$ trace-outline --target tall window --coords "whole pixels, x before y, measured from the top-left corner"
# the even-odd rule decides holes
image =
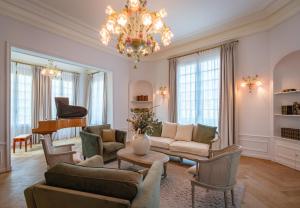
[[[90,85],[89,107],[89,121],[90,125],[102,124],[103,122],[104,109],[105,101],[104,97],[105,95],[105,74],[104,72],[100,72],[92,75],[92,79]]]
[[[29,65],[17,63],[15,62],[11,62],[11,135],[12,137],[16,136],[20,134],[29,133],[31,132],[32,122],[32,93],[33,71],[33,67]]]
[[[213,50],[207,51],[200,54],[180,59],[178,64],[177,81],[177,107],[178,123],[199,123],[214,126],[218,126],[220,82],[220,52],[218,48]]]

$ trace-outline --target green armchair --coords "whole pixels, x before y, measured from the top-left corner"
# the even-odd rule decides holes
[[[116,141],[114,142],[103,142],[102,138],[101,137],[101,133],[103,129],[109,129],[111,128],[109,124],[104,124],[106,125],[89,126],[84,129],[80,132],[80,136],[82,141],[82,153],[84,157],[85,158],[89,158],[95,155],[101,155],[103,158],[104,162],[107,162],[116,159],[116,152],[126,146],[126,138],[127,134],[125,131],[115,130],[115,137]]]

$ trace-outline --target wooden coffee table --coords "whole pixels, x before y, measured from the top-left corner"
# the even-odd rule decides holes
[[[122,149],[117,152],[118,163],[118,167],[120,170],[121,166],[121,160],[126,161],[131,163],[137,165],[147,168],[150,168],[155,161],[161,161],[163,164],[164,168],[163,177],[166,177],[167,175],[167,164],[169,160],[169,156],[165,154],[157,152],[151,151],[149,151],[149,153],[143,156],[138,155],[134,154],[133,150],[131,147],[127,147],[123,149]]]

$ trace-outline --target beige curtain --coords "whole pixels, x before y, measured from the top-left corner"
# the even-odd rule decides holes
[[[219,128],[219,132],[221,139],[221,147],[223,148],[233,144],[236,142],[236,127],[237,127],[236,123],[235,100],[235,73],[237,57],[236,54],[237,46],[237,42],[231,42],[221,46],[221,62],[220,75],[221,73],[220,82],[220,103]]]
[[[169,109],[168,107],[169,113],[169,121],[172,122],[177,122],[177,59],[175,58],[169,60],[169,99]]]
[[[107,74],[105,71],[104,76],[103,92],[103,113],[102,118],[103,116],[102,120],[104,124],[107,124],[107,119],[108,115],[106,114],[108,114],[107,107],[107,89],[108,91],[107,86],[108,82],[107,81]]]
[[[34,71],[33,74],[33,101],[32,99],[33,104],[32,106],[34,107],[32,111],[33,115],[33,128],[37,128],[38,127],[38,123],[40,120],[44,120],[51,119],[51,80],[49,77],[41,75],[41,71],[42,67],[36,66]],[[33,137],[33,143],[38,143],[39,141],[39,136],[35,134]]]

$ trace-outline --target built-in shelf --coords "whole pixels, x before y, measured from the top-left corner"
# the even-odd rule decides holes
[[[150,104],[153,102],[151,101],[131,101],[131,103],[138,104],[136,103],[141,104]]]
[[[274,114],[274,116],[278,116],[287,117],[300,117],[300,115],[293,115],[279,114]]]
[[[287,94],[293,94],[300,93],[300,90],[295,90],[297,91],[283,92],[274,92],[274,95]]]

